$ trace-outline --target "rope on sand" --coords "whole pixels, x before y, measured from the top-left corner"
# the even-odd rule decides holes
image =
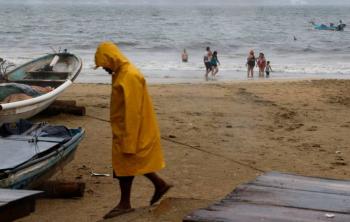
[[[181,145],[185,147],[197,150],[211,155],[216,156],[229,161],[233,162],[237,164],[256,171],[263,173],[265,173],[265,171],[258,168],[242,162],[229,158],[226,157],[226,156],[211,152],[204,149],[181,142],[162,136],[161,135],[161,139],[171,142],[175,144]],[[110,121],[105,119],[88,115],[86,115],[87,117],[101,121],[110,123]]]
[[[164,140],[177,144],[193,149],[206,153],[211,155],[216,156],[229,161],[233,162],[237,164],[254,170],[260,172],[264,173],[265,171],[250,165],[230,158],[228,158],[225,156],[202,149],[198,147],[186,144],[187,143],[183,143],[163,136],[161,138]]]

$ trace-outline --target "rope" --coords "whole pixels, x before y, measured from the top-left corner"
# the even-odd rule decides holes
[[[264,173],[265,171],[250,165],[230,158],[227,158],[226,156],[211,152],[204,149],[202,149],[198,147],[190,145],[168,138],[162,136],[161,138],[164,140],[177,144],[181,145],[185,147],[197,150],[211,155],[216,156],[229,161],[233,162],[237,164],[254,170],[260,172]]]
[[[227,157],[226,156],[211,152],[204,149],[181,142],[162,136],[160,138],[166,141],[171,142],[175,144],[181,145],[188,148],[197,150],[202,152],[205,153],[222,158],[223,159],[233,162],[237,164],[253,170],[256,171],[263,173],[265,173],[265,171],[256,167],[250,165]],[[87,117],[101,121],[110,123],[110,121],[101,118],[88,115],[86,115]]]

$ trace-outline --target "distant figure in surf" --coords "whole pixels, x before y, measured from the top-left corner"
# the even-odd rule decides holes
[[[205,78],[208,82],[208,75],[212,68],[211,65],[211,61],[210,63],[212,56],[212,50],[211,52],[210,47],[207,47],[206,50],[206,52],[203,58],[204,63],[206,68]]]
[[[214,51],[212,55],[212,57],[210,61],[212,72],[212,76],[214,80],[215,78],[215,77],[219,70],[218,67],[219,64],[220,66],[220,63],[217,56],[217,51]]]
[[[266,60],[264,54],[265,53],[261,53],[260,52],[259,57],[257,61],[257,65],[259,68],[259,77],[264,77],[264,74],[266,66]]]
[[[256,61],[255,54],[254,56],[254,52],[252,49],[249,53],[248,57],[247,58],[247,64],[246,62],[247,70],[247,77],[249,78],[253,78],[254,73],[254,69]]]
[[[297,41],[297,40],[296,36],[293,36],[293,40],[296,41]]]
[[[182,56],[182,62],[188,62],[188,55],[186,51],[186,49],[184,49],[181,58]]]
[[[270,74],[271,71],[272,73],[272,67],[271,69],[270,61],[267,61],[265,72],[266,74],[266,78],[269,78]]]

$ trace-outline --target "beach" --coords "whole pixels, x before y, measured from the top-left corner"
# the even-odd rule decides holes
[[[175,186],[166,194],[161,203],[151,208],[147,207],[153,192],[152,185],[144,177],[136,177],[132,192],[132,204],[137,210],[131,214],[109,220],[114,221],[180,221],[186,213],[219,200],[232,191],[237,185],[247,182],[268,171],[278,171],[303,175],[341,179],[348,179],[350,175],[349,163],[350,151],[350,80],[252,80],[250,81],[214,82],[194,84],[153,84],[149,86],[160,128],[167,167],[159,173]],[[91,172],[106,174],[112,174],[111,161],[111,131],[109,123],[109,106],[110,84],[75,84],[58,99],[67,100],[76,100],[78,105],[87,107],[86,116],[81,117],[64,114],[51,117],[40,116],[34,117],[36,121],[41,120],[73,127],[83,127],[86,131],[86,136],[79,146],[74,160],[57,173],[51,180],[86,182],[85,196],[80,199],[38,199],[35,213],[19,221],[25,222],[48,221],[98,221],[112,208],[116,205],[120,194],[117,182],[111,177],[92,177]]]

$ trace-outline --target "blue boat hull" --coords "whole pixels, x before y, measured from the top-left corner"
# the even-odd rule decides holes
[[[65,143],[61,145],[54,151],[40,158],[35,159],[8,171],[5,171],[7,175],[6,178],[1,179],[1,174],[0,177],[0,188],[25,189],[31,189],[39,186],[46,180],[56,173],[57,169],[62,167],[73,159],[76,150],[84,135],[84,130],[80,128],[79,129],[75,129],[76,133],[70,140]]]
[[[344,24],[336,26],[328,26],[323,24],[319,25],[314,24],[314,29],[319,30],[335,31],[344,31],[344,29],[346,25]]]

